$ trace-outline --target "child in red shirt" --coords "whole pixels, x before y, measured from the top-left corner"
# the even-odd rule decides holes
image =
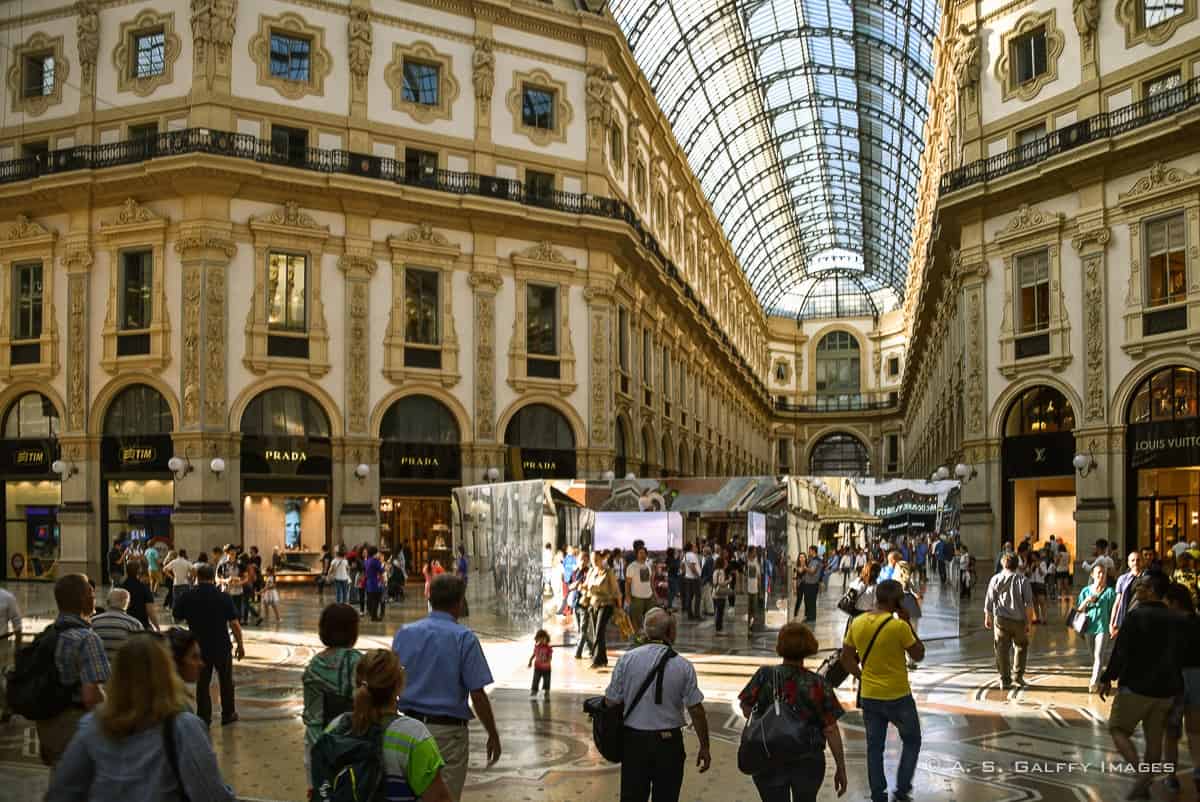
[[[549,698],[552,657],[553,651],[548,633],[544,629],[540,629],[536,632],[534,650],[528,664],[533,666],[534,670],[531,692],[531,697],[536,696],[540,681],[544,686],[544,698]]]

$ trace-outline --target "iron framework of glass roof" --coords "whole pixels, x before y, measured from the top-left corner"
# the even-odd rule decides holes
[[[904,292],[932,64],[932,48],[940,11],[937,0],[611,0],[612,13],[627,39],[765,311],[799,317],[825,317],[840,308],[876,315],[896,306]]]

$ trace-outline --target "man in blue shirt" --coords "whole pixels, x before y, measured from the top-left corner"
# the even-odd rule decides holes
[[[562,609],[560,611],[560,615],[565,615],[570,606],[568,602],[569,590],[569,585],[573,574],[577,565],[576,548],[572,546],[568,550],[562,561],[562,568],[563,596],[564,601]]]
[[[395,635],[392,648],[405,668],[407,681],[398,703],[399,711],[424,723],[434,737],[445,763],[443,775],[454,799],[460,799],[466,776],[469,752],[469,723],[473,708],[488,734],[486,750],[489,767],[501,756],[501,745],[492,710],[484,688],[494,680],[478,639],[472,631],[457,623],[465,601],[465,583],[461,577],[443,574],[434,578],[430,586],[430,613],[426,618],[403,627]]]
[[[922,582],[927,581],[926,568],[928,548],[926,541],[922,538],[918,543],[916,549],[916,560],[920,578]]]

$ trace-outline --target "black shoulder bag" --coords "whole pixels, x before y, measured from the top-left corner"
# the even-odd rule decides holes
[[[634,710],[645,694],[651,683],[657,679],[655,703],[661,705],[663,679],[666,663],[677,654],[669,646],[653,669],[648,675],[627,708],[607,705],[604,696],[590,697],[584,701],[583,710],[591,718],[594,744],[604,758],[612,763],[621,763],[623,758],[623,721]]]
[[[820,725],[807,725],[781,696],[777,683],[779,668],[773,666],[770,671],[771,704],[761,713],[753,709],[742,732],[737,754],[738,771],[751,776],[773,769],[787,767],[822,754],[825,745],[823,732],[819,729]],[[822,716],[809,699],[798,693],[796,703],[813,710],[813,722],[819,722]]]

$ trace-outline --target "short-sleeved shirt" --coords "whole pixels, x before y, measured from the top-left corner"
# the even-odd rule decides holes
[[[196,637],[206,661],[212,662],[226,658],[232,651],[228,623],[238,618],[232,599],[210,583],[200,583],[189,592],[179,597],[175,605],[174,612],[177,619],[186,621],[191,632]]]
[[[55,663],[60,683],[65,686],[77,686],[84,683],[101,684],[110,678],[110,665],[101,639],[81,617],[62,613],[56,620],[55,625],[71,623],[76,625],[58,633],[55,651]],[[81,699],[81,689],[77,687],[73,693],[73,701],[78,703]]]
[[[658,643],[649,643],[629,651],[618,660],[604,695],[609,700],[623,703],[626,711],[624,725],[636,730],[653,731],[676,729],[685,725],[684,709],[701,703],[704,697],[698,686],[694,667],[685,657],[678,655],[666,661],[663,678],[662,704],[656,704],[654,682],[635,708],[630,712],[629,707],[642,684],[654,669],[668,647]]]
[[[109,610],[94,616],[91,621],[92,629],[102,640],[107,657],[111,663],[115,658],[116,653],[132,633],[143,631],[144,627],[137,619],[120,610]]]
[[[824,678],[814,672],[788,665],[780,665],[760,667],[738,696],[740,702],[753,708],[755,714],[762,714],[778,698],[792,709],[798,721],[807,729],[811,729],[811,742],[815,748],[824,749],[824,729],[835,724],[844,714],[834,690]]]
[[[149,571],[158,571],[160,555],[156,548],[148,548],[145,553],[147,565]]]
[[[547,643],[540,643],[534,646],[533,662],[534,668],[541,671],[551,671],[552,663],[553,647]]]
[[[166,570],[171,574],[175,587],[181,587],[191,585],[191,577],[192,563],[187,557],[177,557],[173,561],[166,565]]]
[[[683,557],[684,567],[684,576],[689,579],[698,579],[700,575],[701,569],[700,561],[695,552],[686,552]]]
[[[861,698],[889,701],[912,695],[908,677],[906,650],[916,642],[916,638],[910,626],[905,622],[892,619],[891,613],[863,613],[852,620],[845,641],[855,648],[861,660],[877,630],[879,634],[862,669]]]
[[[148,586],[139,579],[129,577],[121,583],[120,587],[124,588],[130,594],[130,600],[126,612],[141,623],[144,628],[149,628],[147,605],[155,603],[156,598]]]
[[[635,561],[627,567],[627,576],[630,582],[631,596],[638,599],[650,599],[653,595],[653,573],[650,563]]]
[[[22,618],[18,603],[14,595],[6,590],[0,588],[0,637],[6,637],[12,632],[20,632],[22,628]]]
[[[407,683],[398,705],[399,710],[434,716],[444,716],[467,720],[474,718],[466,699],[470,692],[483,689],[494,681],[478,639],[472,631],[458,623],[447,613],[435,610],[425,618],[398,629],[391,646],[406,669]]]
[[[423,723],[401,714],[389,724],[383,736],[383,766],[385,774],[384,799],[388,802],[416,802],[428,789],[444,764],[435,740]]]

